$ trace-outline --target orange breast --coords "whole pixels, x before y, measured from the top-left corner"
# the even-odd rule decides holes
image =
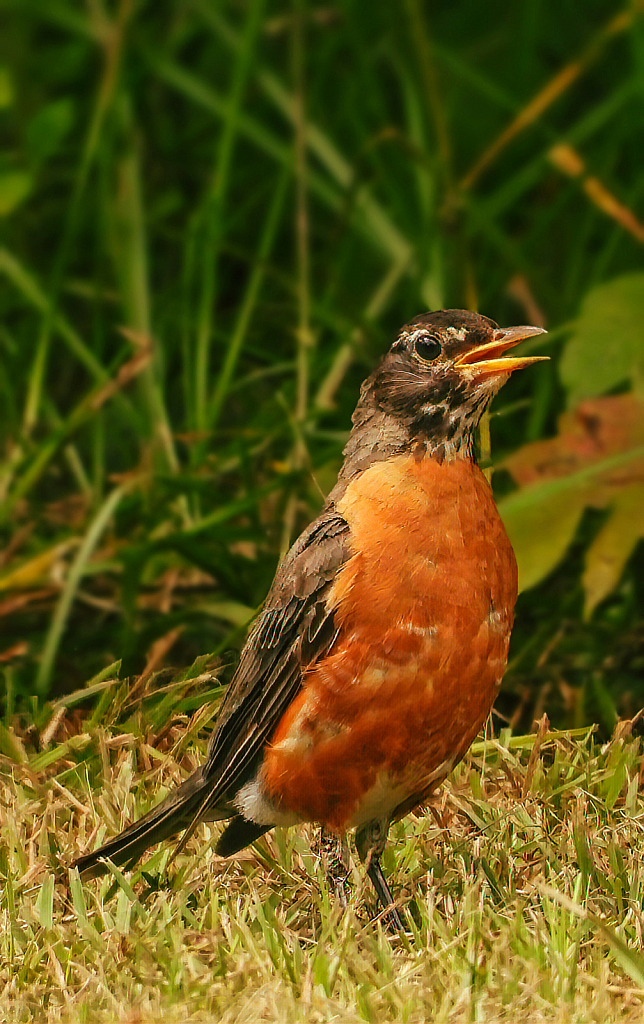
[[[442,463],[402,456],[372,466],[349,486],[338,507],[350,526],[353,555],[338,574],[329,599],[341,631],[330,654],[307,672],[304,687],[279,724],[265,758],[261,779],[273,802],[303,819],[320,821],[337,830],[405,810],[448,773],[466,751],[489,712],[505,667],[516,593],[516,563],[486,479],[472,462],[460,459]]]

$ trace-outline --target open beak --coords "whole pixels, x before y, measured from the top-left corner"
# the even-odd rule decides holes
[[[494,331],[493,340],[483,345],[478,346],[461,355],[454,364],[456,369],[463,370],[470,369],[475,371],[477,377],[510,372],[550,358],[546,356],[516,357],[505,357],[505,352],[512,348],[525,339],[547,333],[542,327],[518,326]]]

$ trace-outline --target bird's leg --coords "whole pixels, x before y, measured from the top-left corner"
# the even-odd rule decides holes
[[[385,918],[389,925],[399,931],[404,931],[406,927],[404,917],[395,905],[392,895],[381,868],[380,859],[385,848],[389,826],[389,821],[371,821],[357,830],[355,839],[356,847],[361,860],[365,865],[366,870],[379,900],[386,913]]]
[[[326,829],[322,826],[320,830],[319,842],[322,859],[328,884],[334,893],[342,909],[346,909],[347,903],[346,883],[350,872],[350,854],[346,834],[338,835]]]

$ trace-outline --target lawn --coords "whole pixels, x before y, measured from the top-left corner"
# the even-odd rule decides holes
[[[0,977],[0,1013],[6,1021],[469,1021],[640,1021],[644,1002],[644,956],[640,953],[644,875],[641,852],[644,823],[640,792],[644,769],[637,723],[622,723],[610,743],[598,744],[592,729],[552,732],[545,717],[532,735],[512,736],[508,728],[477,742],[428,810],[396,824],[384,864],[397,896],[407,908],[411,931],[403,935],[386,930],[360,868],[352,868],[350,906],[344,914],[328,891],[315,828],[277,830],[230,862],[211,852],[219,826],[202,826],[185,852],[169,865],[171,847],[160,847],[130,875],[114,874],[83,885],[69,861],[147,807],[192,770],[205,751],[199,736],[204,711],[189,718],[179,710],[186,680],[167,685],[176,702],[167,727],[157,732],[138,704],[122,722],[110,722],[119,700],[108,703],[103,722],[84,721],[80,732],[72,713],[59,713],[36,754],[33,734],[4,747],[1,797],[4,817],[1,869],[5,880]],[[195,678],[205,687],[211,680],[207,670]]]
[[[0,55],[0,741],[0,1013],[17,1020],[637,1020],[642,1016],[641,759],[636,714],[644,705],[644,176],[642,169],[644,22],[641,0],[573,0],[437,5],[421,0],[366,5],[363,0],[4,0]],[[328,895],[313,832],[275,832],[232,863],[218,861],[206,826],[175,863],[160,849],[132,875],[81,885],[67,865],[144,810],[197,764],[247,631],[284,552],[318,510],[335,480],[359,389],[402,324],[427,308],[474,308],[502,324],[545,325],[532,351],[552,358],[510,379],[481,427],[480,455],[517,554],[521,586],[508,668],[490,728],[429,809],[396,825],[386,868],[414,926],[405,938],[384,931],[358,870],[344,917]]]

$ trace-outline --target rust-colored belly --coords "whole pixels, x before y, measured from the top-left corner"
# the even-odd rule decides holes
[[[401,456],[371,467],[351,484],[337,507],[351,528],[353,554],[338,575],[329,599],[341,630],[330,654],[307,672],[304,688],[282,719],[267,750],[261,775],[264,791],[280,809],[339,830],[407,811],[435,786],[463,756],[489,713],[505,667],[516,594],[516,563],[488,485],[478,468],[466,459],[444,462]]]

